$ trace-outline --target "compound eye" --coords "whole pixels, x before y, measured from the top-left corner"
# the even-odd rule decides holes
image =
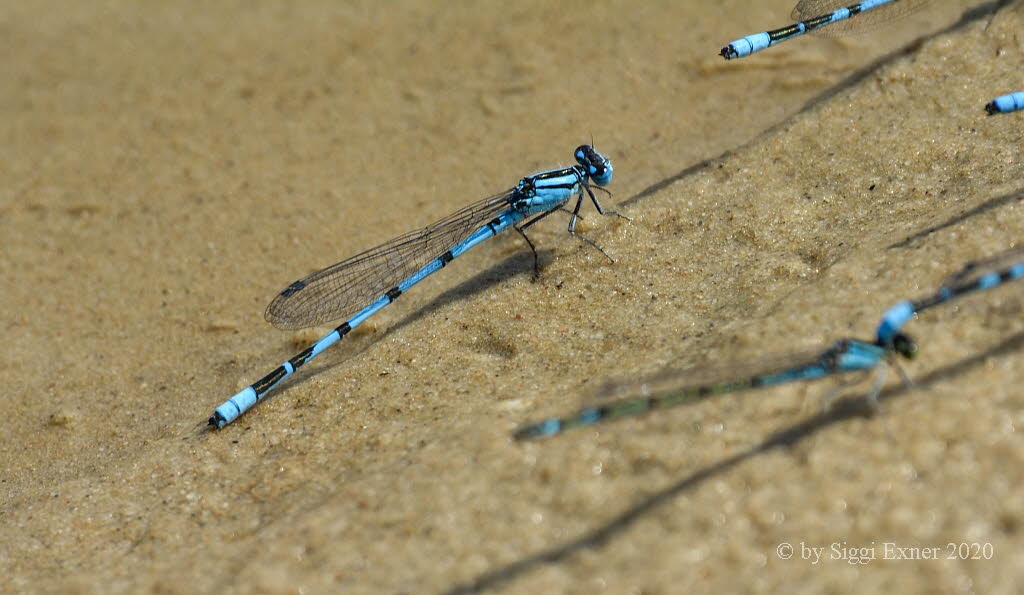
[[[611,163],[601,155],[590,145],[581,145],[576,150],[574,155],[579,165],[583,167],[587,174],[596,185],[604,186],[610,182],[612,175]]]
[[[592,151],[588,145],[582,145],[577,148],[574,155],[576,159],[579,163],[588,167],[591,167],[592,161],[590,157],[590,154]]]
[[[908,359],[914,359],[918,352],[918,347],[914,339],[907,335],[899,332],[894,339],[894,346],[897,352],[898,352]]]

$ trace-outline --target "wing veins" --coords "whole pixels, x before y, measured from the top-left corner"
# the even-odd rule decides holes
[[[455,246],[510,206],[508,198],[515,190],[511,189],[475,202],[436,222],[423,228],[408,232],[380,245],[313,273],[297,281],[276,296],[267,307],[264,318],[278,328],[293,329],[309,327],[351,315],[363,308],[405,279]]]

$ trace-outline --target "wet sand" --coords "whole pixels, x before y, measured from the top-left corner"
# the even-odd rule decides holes
[[[521,422],[573,411],[609,379],[635,378],[664,369],[741,362],[819,346],[843,336],[870,338],[882,312],[897,301],[930,292],[963,264],[1020,245],[1024,224],[1024,116],[985,117],[983,105],[998,94],[1024,89],[1024,5],[948,0],[876,33],[836,40],[806,38],[727,64],[716,51],[737,37],[786,22],[791,1],[498,3],[115,4],[5,4],[0,21],[8,71],[0,88],[3,359],[0,586],[4,592],[551,592],[1010,592],[1023,582],[1024,456],[1022,287],[1015,285],[934,309],[909,324],[922,355],[904,367],[916,385],[886,384],[877,416],[859,406],[869,383],[849,387],[829,414],[820,409],[827,382],[727,397],[528,444],[509,439]],[[588,204],[580,230],[604,246],[617,263],[564,233],[565,219],[553,215],[530,233],[541,252],[541,277],[533,280],[531,255],[515,233],[486,242],[384,310],[234,424],[219,432],[200,429],[213,408],[330,329],[278,332],[263,321],[265,303],[295,278],[442,217],[533,172],[571,164],[573,147],[591,140],[616,166],[607,204],[634,219],[600,218]],[[939,560],[883,560],[885,545],[938,549]],[[991,559],[947,560],[948,543],[991,544]],[[865,558],[801,560],[801,548],[834,546]],[[780,559],[780,544],[793,544],[795,559]]]

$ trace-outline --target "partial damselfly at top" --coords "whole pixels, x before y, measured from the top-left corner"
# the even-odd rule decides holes
[[[985,110],[989,115],[1006,114],[1021,110],[1024,110],[1024,91],[1021,91],[1001,96],[994,99],[985,106]]]
[[[533,251],[535,273],[537,269],[537,254],[524,229],[565,206],[572,197],[578,198],[569,218],[568,231],[608,256],[598,244],[574,231],[585,196],[589,196],[599,213],[627,218],[611,211],[605,211],[593,192],[591,183],[599,187],[610,183],[613,173],[611,162],[589,145],[582,145],[575,150],[576,165],[535,174],[521,179],[515,187],[472,204],[425,228],[408,233],[294,282],[276,296],[265,311],[265,319],[280,329],[306,328],[342,318],[348,319],[318,341],[220,405],[209,419],[209,425],[220,428],[230,423],[260,400],[279,383],[415,285],[476,245],[510,228],[519,232]]]
[[[791,17],[797,21],[785,27],[749,35],[737,40],[722,48],[720,55],[726,59],[741,58],[810,32],[836,36],[850,33],[870,31],[881,25],[916,11],[926,5],[931,0],[867,0],[852,4],[849,0],[801,0],[792,11]]]

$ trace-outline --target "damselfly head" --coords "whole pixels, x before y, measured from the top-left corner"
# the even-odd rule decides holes
[[[587,173],[594,183],[600,186],[607,185],[612,180],[613,170],[610,160],[599,153],[590,145],[582,145],[576,149],[574,154],[579,164],[584,167]]]
[[[915,340],[907,334],[901,333],[896,333],[891,340],[891,346],[893,351],[908,359],[914,359],[918,352],[918,346]]]

